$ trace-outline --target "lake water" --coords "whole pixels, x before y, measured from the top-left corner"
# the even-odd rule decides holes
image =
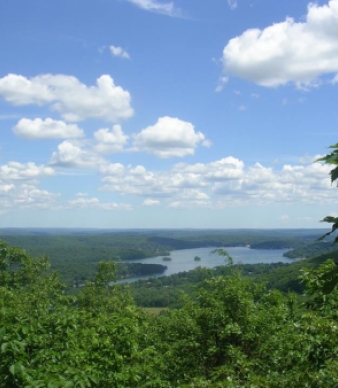
[[[189,271],[199,267],[213,268],[213,267],[227,264],[227,258],[211,253],[214,248],[201,248],[178,250],[171,251],[170,256],[172,260],[170,261],[162,261],[163,256],[129,261],[127,262],[150,264],[161,264],[168,267],[166,271],[162,274],[153,277],[168,276],[180,272]],[[285,263],[289,263],[293,262],[292,260],[282,256],[288,249],[265,250],[261,249],[252,249],[245,247],[227,247],[226,250],[233,259],[234,263],[251,264],[263,263],[267,264],[280,262]],[[118,282],[132,282],[141,279],[147,279],[151,276],[147,276],[125,279]],[[202,261],[194,261],[194,256],[199,256]]]

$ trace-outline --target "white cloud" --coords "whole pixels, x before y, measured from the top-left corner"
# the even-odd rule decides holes
[[[118,57],[125,59],[130,59],[130,57],[129,53],[122,48],[118,46],[113,46],[112,44],[109,48],[111,53],[115,56]]]
[[[1,181],[0,190],[0,195],[8,194],[11,191],[15,188],[15,185],[13,184],[5,184],[2,182]]]
[[[224,88],[224,87],[228,81],[228,77],[220,77],[218,81],[217,85],[215,89],[216,94],[217,93],[221,92]]]
[[[87,199],[88,198],[79,197],[79,198],[69,201],[69,203],[71,206],[72,207],[78,207],[82,208],[95,207],[98,203],[99,205],[99,199],[95,198],[91,198]]]
[[[102,176],[103,187],[99,190],[114,192],[123,195],[138,196],[153,200],[161,200],[161,204],[176,207],[200,207],[219,208],[239,206],[268,206],[274,204],[304,204],[308,205],[337,203],[336,197],[332,192],[335,188],[331,186],[329,176],[330,166],[318,163],[305,165],[285,165],[280,169],[264,166],[258,163],[246,167],[242,161],[233,157],[228,157],[209,163],[203,163],[191,164],[181,163],[174,165],[170,171],[149,171],[143,166],[124,166],[118,163],[103,166],[99,169]]]
[[[216,181],[231,180],[239,178],[244,175],[244,163],[238,159],[231,156],[224,158],[219,160],[208,164],[199,163],[192,165],[181,163],[175,165],[172,171],[179,172],[186,177],[190,177],[189,181],[195,181],[196,183],[200,183],[203,181]],[[194,175],[195,179],[191,179]]]
[[[41,76],[35,77],[30,80],[23,76],[14,74],[8,74],[8,75],[0,79],[0,95],[4,97],[5,100],[15,105],[25,105],[32,104],[41,105],[52,102],[54,100],[53,96],[53,92],[43,80],[42,78],[47,76]]]
[[[249,167],[242,177],[233,181],[217,182],[213,188],[213,193],[217,195],[226,196],[236,201],[240,199],[242,203],[256,203],[260,205],[266,205],[270,203],[277,203],[292,204],[301,203],[305,204],[328,203],[334,202],[332,195],[328,173],[331,167],[317,163],[306,166],[297,166],[286,165],[279,171],[275,171],[271,168],[267,168],[258,163],[253,166]]]
[[[15,184],[6,184],[0,180],[0,205],[1,213],[6,213],[22,209],[42,209],[51,210],[60,194],[56,193],[52,193],[45,190],[38,189],[34,183],[25,181],[16,181]]]
[[[233,10],[237,8],[238,4],[237,0],[227,0],[228,2],[229,7]]]
[[[210,205],[208,202],[204,201],[174,201],[169,204],[169,207],[172,208],[180,209],[203,208],[210,207]]]
[[[146,206],[156,206],[160,204],[160,201],[159,200],[149,199],[151,198],[144,200],[143,205]]]
[[[173,189],[167,185],[171,184],[165,181],[166,178],[152,172],[147,171],[143,166],[137,166],[134,168],[131,166],[124,166],[119,163],[103,166],[100,169],[100,173],[104,176],[102,180],[104,184],[102,190],[115,192],[123,195],[128,194],[144,196],[150,197],[155,196],[161,196],[170,195]]]
[[[26,118],[22,118],[16,125],[13,130],[16,136],[27,139],[66,139],[83,137],[84,135],[83,130],[74,124],[68,124],[62,121],[54,120],[50,118],[43,120],[39,118],[32,120]]]
[[[135,5],[144,10],[157,13],[166,15],[168,16],[177,17],[181,16],[181,11],[175,7],[174,3],[172,2],[161,2],[157,0],[125,0]]]
[[[94,137],[97,143],[94,148],[98,153],[107,154],[123,151],[124,146],[127,142],[129,137],[123,133],[120,125],[117,124],[110,130],[106,128],[98,130],[99,131],[94,132]]]
[[[179,197],[185,200],[209,200],[209,195],[201,191],[202,188],[210,189],[215,182],[235,179],[243,174],[243,163],[237,159],[230,157],[208,164],[189,165],[181,163],[176,165],[168,172],[156,172],[147,171],[145,167],[141,166],[124,166],[118,163],[104,166],[100,169],[100,173],[104,175],[103,180],[104,186],[102,189],[119,193],[123,195],[128,194],[141,196],[158,197]]]
[[[58,145],[57,151],[53,152],[50,164],[57,167],[73,168],[88,169],[97,169],[100,165],[105,163],[104,159],[99,156],[91,151],[86,149],[82,147],[82,143],[78,143],[73,141],[66,140]]]
[[[32,185],[26,185],[20,187],[17,194],[13,200],[13,207],[40,209],[46,209],[50,210],[52,205],[56,200],[59,196],[59,194],[51,193],[46,190],[41,190],[37,188]]]
[[[200,132],[195,132],[194,126],[191,123],[183,121],[177,118],[168,117],[166,116],[158,119],[157,123],[144,129],[139,133],[134,136],[134,150],[147,152],[161,158],[182,157],[189,155],[193,155],[196,147],[201,143],[206,146],[210,146],[210,142],[207,141],[204,135]]]
[[[309,4],[305,22],[295,22],[292,18],[288,18],[283,22],[274,24],[262,30],[252,29],[245,31],[242,35],[230,40],[224,49],[223,54],[224,71],[228,75],[233,75],[267,87],[274,87],[286,84],[290,82],[294,83],[299,87],[319,86],[321,76],[338,73],[338,0],[330,0],[327,5],[320,6],[314,3]],[[336,75],[334,80],[338,80]]]
[[[82,209],[91,208],[107,210],[132,210],[132,208],[129,204],[125,204],[123,203],[119,204],[114,202],[111,202],[101,203],[99,199],[95,197],[93,198],[83,198],[81,197],[74,200],[69,201],[69,207],[72,208],[80,208]]]
[[[99,171],[101,174],[111,176],[119,176],[123,175],[125,171],[125,167],[120,163],[114,163],[116,164],[111,163],[109,164],[101,165]]]
[[[14,105],[26,105],[30,104],[41,105],[50,105],[53,110],[59,112],[64,120],[73,122],[84,120],[90,118],[102,119],[114,122],[120,119],[129,118],[134,114],[130,104],[131,100],[129,92],[114,84],[114,80],[108,75],[103,75],[97,79],[97,85],[89,87],[79,81],[76,77],[65,75],[58,75],[46,74],[37,76],[29,79],[20,75],[13,74],[10,74],[0,79],[0,94],[5,100]]]
[[[50,167],[42,165],[38,166],[31,162],[24,164],[17,162],[12,161],[0,167],[0,179],[5,180],[25,180],[36,179],[40,177],[45,177],[54,175],[54,170]]]
[[[54,170],[50,167],[42,165],[38,166],[34,163],[31,162],[24,164],[12,161],[4,165],[0,166],[0,213],[6,213],[20,209],[47,209],[51,210],[54,203],[60,194],[48,192],[47,190],[42,190],[36,187],[39,178],[51,177],[55,174]]]
[[[99,207],[100,209],[107,210],[120,210],[129,211],[133,210],[132,206],[130,204],[111,202],[107,202],[109,203],[101,203]]]

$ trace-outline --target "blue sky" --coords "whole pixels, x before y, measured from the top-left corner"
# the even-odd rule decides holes
[[[338,189],[329,182],[329,167],[312,161],[328,151],[326,147],[337,142],[338,116],[338,0],[320,1],[315,4],[305,1],[237,0],[178,0],[170,2],[157,0],[77,0],[40,1],[10,0],[1,5],[0,42],[1,61],[0,70],[0,227],[50,226],[116,228],[255,228],[320,227],[319,219],[336,211]]]

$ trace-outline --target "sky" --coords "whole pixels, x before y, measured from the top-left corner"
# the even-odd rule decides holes
[[[311,2],[300,0],[193,0],[13,0],[1,2],[0,15],[0,227],[173,228],[315,228],[328,226],[320,222],[326,215],[337,215],[338,188],[329,179],[330,166],[314,161],[330,151],[327,147],[338,142],[338,0]]]

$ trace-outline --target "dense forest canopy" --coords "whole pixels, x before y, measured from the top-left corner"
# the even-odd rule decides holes
[[[198,282],[191,295],[180,296],[181,308],[164,311],[158,316],[151,315],[135,305],[128,286],[108,286],[116,278],[115,263],[100,263],[94,281],[86,284],[77,295],[65,295],[63,286],[54,272],[49,272],[47,258],[35,258],[19,248],[12,248],[2,241],[0,249],[0,376],[0,387],[96,387],[100,388],[125,387],[248,387],[294,387],[295,380],[300,387],[336,387],[338,383],[338,338],[337,321],[338,293],[336,289],[328,295],[322,292],[331,280],[329,276],[334,265],[332,261],[325,262],[316,270],[303,272],[302,278],[307,298],[297,298],[295,294],[284,294],[241,274],[235,268],[227,267],[227,274],[216,276],[202,270],[196,272]]]

